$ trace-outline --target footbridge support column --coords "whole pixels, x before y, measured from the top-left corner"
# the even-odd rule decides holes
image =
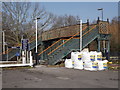
[[[102,41],[98,40],[98,47],[97,45],[98,49],[97,51],[100,52],[101,47],[100,42]]]
[[[107,48],[106,53],[106,59],[109,60],[110,60],[110,41],[108,39],[106,47]]]

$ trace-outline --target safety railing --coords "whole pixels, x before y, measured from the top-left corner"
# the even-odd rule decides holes
[[[40,55],[46,51],[50,48],[52,47],[60,41],[62,40],[60,39],[54,43],[50,46],[38,54],[39,55]]]
[[[72,39],[77,35],[81,32],[79,32],[77,33],[67,40],[56,48],[49,53],[47,54],[49,55],[55,51],[63,45]],[[86,35],[88,33],[96,27],[96,25],[92,27],[89,31],[85,32],[82,36]],[[82,30],[84,30],[88,27],[86,27]]]
[[[58,43],[63,39],[61,39],[57,41],[47,48],[38,54],[39,55],[44,54],[42,53],[48,54],[49,53],[53,50],[55,49],[53,48],[57,48],[59,45],[55,45]],[[72,39],[71,37],[69,39],[64,40],[64,42],[59,43],[61,44],[60,45],[62,44],[61,43],[63,44],[63,43]],[[80,33],[79,32],[75,34],[72,36],[72,37],[76,36]],[[87,28],[87,27],[88,26],[84,27],[83,31]],[[57,47],[53,47],[56,46],[57,46]],[[63,45],[63,46],[64,46],[65,45]],[[51,49],[51,50],[50,51],[50,49]],[[46,52],[47,53],[45,53],[45,52]],[[46,55],[46,57],[47,57],[47,56]]]
[[[78,50],[79,48],[79,44],[80,46],[79,42],[80,44],[79,39],[81,37],[76,37],[78,38],[74,37],[76,38],[70,40],[70,41],[65,43],[65,45],[64,43],[65,47],[60,47],[53,52],[49,55],[49,64],[53,64],[53,65],[57,63],[59,60],[63,58],[71,52],[71,50]],[[82,39],[83,37],[83,44],[82,48],[86,47],[89,43],[93,41],[99,34],[98,33],[98,28],[97,30],[96,26],[92,26],[94,27],[90,27],[89,31],[88,31],[84,33]]]

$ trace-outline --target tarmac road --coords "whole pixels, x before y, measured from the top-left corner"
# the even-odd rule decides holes
[[[2,80],[3,80],[2,84],[3,88],[118,88],[118,80],[119,82],[118,75],[118,71],[109,71],[111,70],[103,71],[88,71],[82,70],[68,69],[64,67],[50,67],[42,66],[38,66],[35,68],[26,69],[22,69],[4,70],[2,72]]]
[[[0,67],[0,90],[2,89],[2,69]]]

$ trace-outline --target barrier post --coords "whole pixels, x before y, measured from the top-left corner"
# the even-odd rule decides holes
[[[32,68],[33,66],[33,62],[32,57],[33,59],[32,54],[30,50],[30,64]]]

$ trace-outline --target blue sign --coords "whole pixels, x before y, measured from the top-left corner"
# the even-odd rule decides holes
[[[19,54],[17,51],[16,56],[20,56],[20,52]]]
[[[22,42],[22,50],[28,50],[29,48],[28,43],[28,39],[23,39]]]

